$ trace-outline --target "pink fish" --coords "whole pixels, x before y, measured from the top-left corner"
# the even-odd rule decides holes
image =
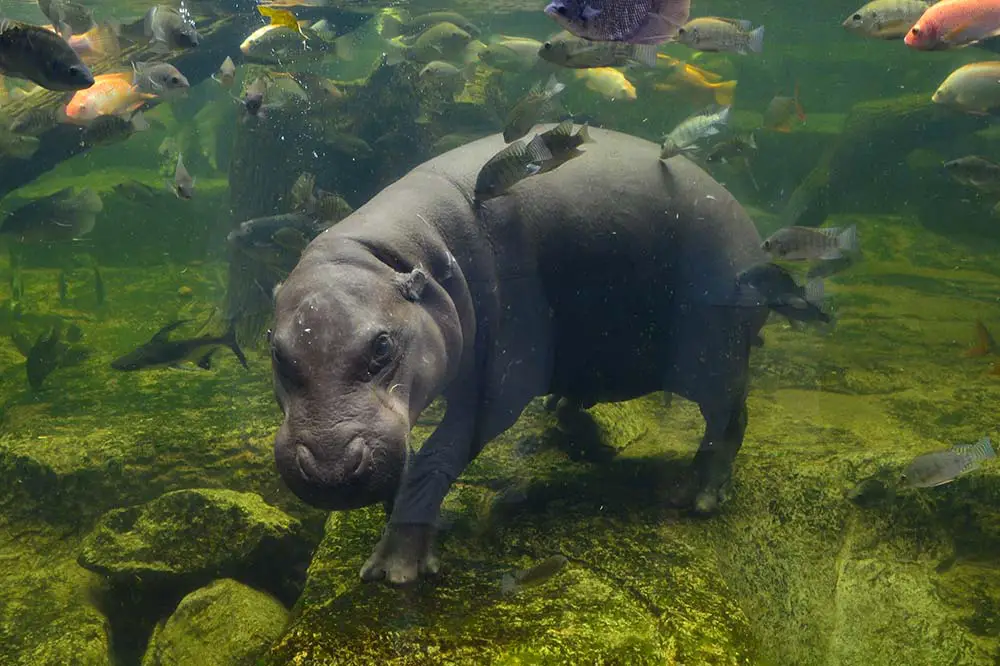
[[[930,6],[906,35],[904,40],[907,46],[919,50],[939,50],[962,47],[990,37],[1000,35],[1000,0],[943,0],[938,3]]]

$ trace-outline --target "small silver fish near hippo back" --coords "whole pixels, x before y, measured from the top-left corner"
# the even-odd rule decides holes
[[[914,459],[904,470],[901,475],[901,482],[905,487],[916,488],[933,487],[949,483],[958,477],[975,470],[985,460],[995,458],[996,454],[989,437],[984,437],[973,445],[956,445],[950,449],[921,455]]]

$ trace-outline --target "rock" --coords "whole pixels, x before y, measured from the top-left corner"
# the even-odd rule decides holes
[[[288,620],[288,612],[282,604],[271,596],[230,579],[221,579],[186,595],[169,618],[156,627],[141,666],[253,666],[258,658],[281,634]]]
[[[267,504],[257,494],[213,489],[195,489],[170,492],[146,504],[113,510],[104,515],[83,542],[79,558],[81,565],[107,577],[115,584],[191,589],[215,578],[229,576],[259,582],[273,590],[297,564],[307,559],[308,548],[298,520]]]

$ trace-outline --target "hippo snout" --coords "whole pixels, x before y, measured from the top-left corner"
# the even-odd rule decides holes
[[[309,436],[304,433],[298,433],[286,422],[279,430],[275,440],[275,459],[280,475],[288,487],[302,500],[316,507],[332,510],[354,509],[389,500],[393,497],[405,464],[405,430],[393,437],[371,433],[340,435],[335,431],[324,436]]]

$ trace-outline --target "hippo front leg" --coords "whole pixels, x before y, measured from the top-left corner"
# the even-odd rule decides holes
[[[435,527],[442,502],[451,485],[470,461],[475,428],[475,409],[449,405],[442,422],[417,453],[411,456],[395,499],[389,519],[379,542],[361,570],[361,578],[365,581],[386,580],[389,584],[402,585],[416,581],[421,575],[436,574],[440,566],[434,545]]]

